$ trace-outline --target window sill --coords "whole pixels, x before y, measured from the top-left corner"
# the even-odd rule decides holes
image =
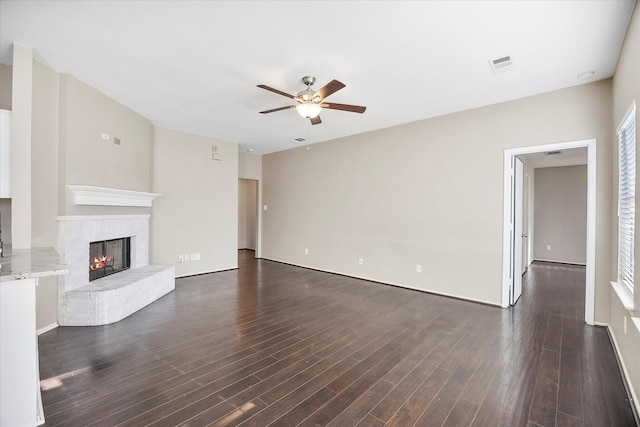
[[[633,313],[634,309],[634,304],[633,295],[628,288],[624,285],[620,283],[616,282],[611,282],[611,285],[624,307],[629,311]]]

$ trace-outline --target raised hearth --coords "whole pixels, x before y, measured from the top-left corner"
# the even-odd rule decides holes
[[[58,324],[65,326],[95,326],[116,322],[154,301],[175,288],[175,272],[173,266],[148,265],[149,243],[149,215],[94,215],[90,216],[58,216],[58,250],[62,263],[69,267],[71,273],[58,279]],[[97,279],[89,282],[90,242],[107,241],[120,238],[129,238],[130,244],[129,252],[130,264],[129,269],[110,276]]]

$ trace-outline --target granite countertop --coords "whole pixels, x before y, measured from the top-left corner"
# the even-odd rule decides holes
[[[43,247],[27,249],[12,250],[5,245],[3,256],[0,259],[0,282],[25,279],[68,274],[70,270],[64,265],[60,264],[60,258],[55,249],[48,247]]]

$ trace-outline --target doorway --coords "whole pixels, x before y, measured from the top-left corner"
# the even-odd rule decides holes
[[[521,280],[522,268],[514,268],[514,260],[516,256],[523,260],[523,243],[521,239],[515,239],[514,209],[513,172],[515,165],[515,158],[542,153],[579,148],[586,148],[587,166],[587,233],[585,300],[585,322],[592,326],[594,322],[595,268],[595,194],[596,186],[595,169],[596,139],[585,140],[504,150],[504,193],[503,236],[503,269],[502,306],[506,309],[513,301],[514,290],[517,291],[517,275]],[[519,249],[516,255],[516,249],[519,244]],[[522,191],[527,186],[523,185]]]
[[[239,179],[238,210],[238,250],[247,249],[256,251],[258,243],[258,181],[249,179]]]

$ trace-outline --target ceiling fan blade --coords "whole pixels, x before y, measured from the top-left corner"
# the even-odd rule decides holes
[[[360,113],[364,113],[367,107],[363,106],[351,105],[346,104],[328,103],[323,103],[320,105],[324,108],[338,110],[353,112]]]
[[[341,89],[345,87],[345,85],[339,81],[338,81],[334,79],[330,82],[317,91],[317,94],[319,94],[322,100],[323,99],[327,97]]]
[[[315,118],[311,118],[310,120],[312,125],[316,125],[322,123],[320,116],[316,116]]]
[[[262,85],[257,85],[257,87],[267,90],[286,97],[293,99],[294,97],[293,95],[289,94],[268,86],[264,85],[260,84]]]
[[[259,113],[262,114],[270,113],[274,112],[289,109],[297,107],[295,105],[291,105],[289,106],[281,107],[273,109],[262,111]]]

